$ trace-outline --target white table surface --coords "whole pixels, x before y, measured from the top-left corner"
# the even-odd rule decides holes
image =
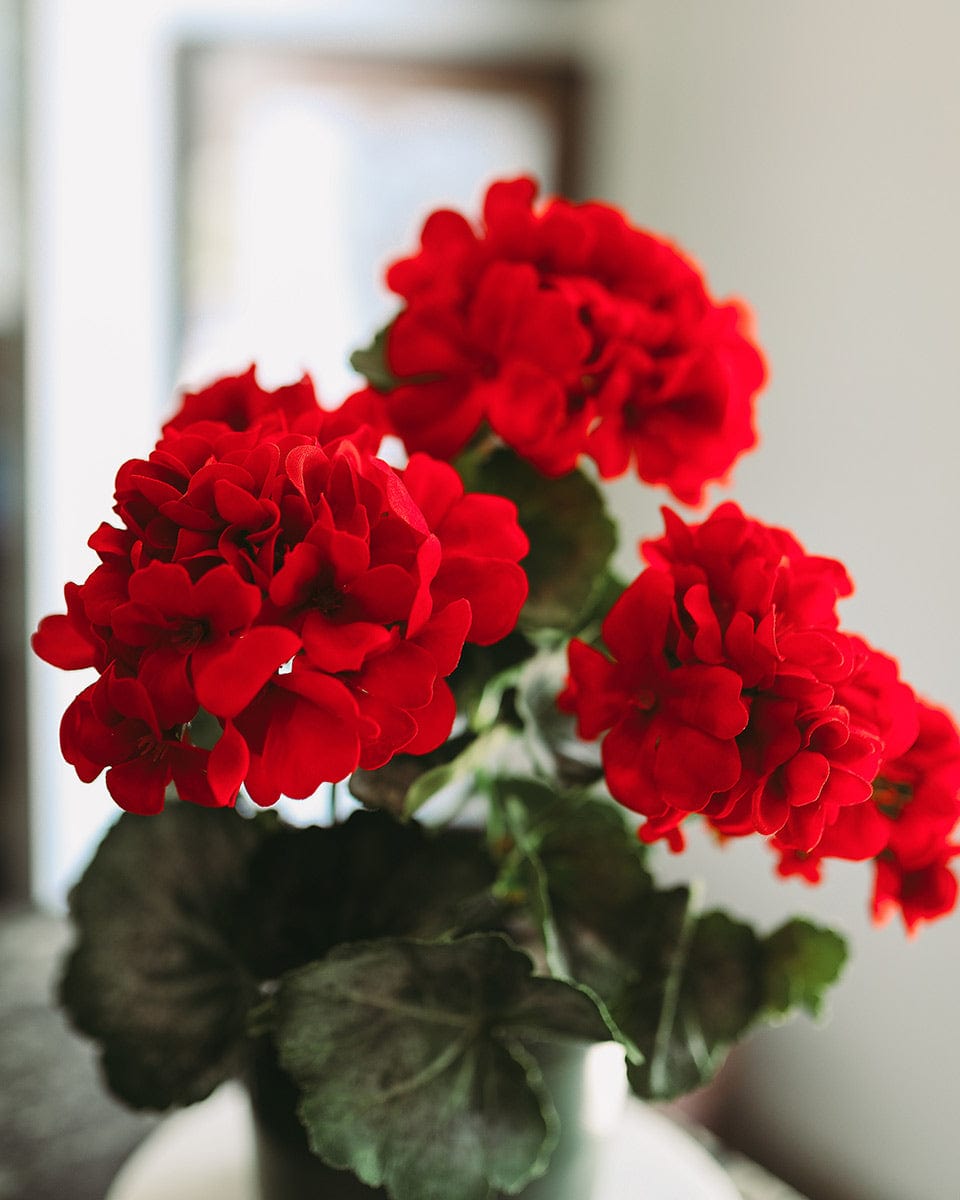
[[[170,1116],[149,1136],[120,1171],[105,1200],[207,1200],[218,1195],[233,1200],[259,1200],[255,1178],[253,1126],[246,1093],[238,1084],[225,1084],[206,1101]],[[743,1200],[743,1194],[708,1152],[669,1119],[639,1103],[629,1103],[622,1123],[601,1163],[599,1176],[590,1200],[699,1200]]]

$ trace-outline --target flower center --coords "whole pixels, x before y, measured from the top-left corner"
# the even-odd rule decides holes
[[[154,764],[159,763],[163,758],[166,752],[166,746],[162,740],[158,741],[154,734],[145,734],[139,738],[136,744],[138,757],[147,759]]]
[[[891,782],[879,776],[875,781],[873,787],[873,798],[880,812],[891,819],[897,819],[912,797],[913,792],[909,784]]]
[[[649,688],[640,688],[635,695],[635,704],[642,710],[647,712],[651,711],[656,707],[657,699],[655,692]]]
[[[311,596],[311,606],[327,617],[331,617],[337,614],[342,608],[345,602],[345,596],[341,589],[331,582],[326,584],[320,585],[314,590]]]
[[[174,631],[171,641],[174,646],[183,653],[189,653],[208,637],[209,627],[206,621],[199,619],[188,619],[181,623],[179,627]]]

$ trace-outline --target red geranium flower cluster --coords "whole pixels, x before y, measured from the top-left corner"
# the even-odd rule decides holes
[[[613,797],[647,818],[640,835],[648,842],[666,836],[677,850],[683,846],[681,822],[698,812],[723,836],[764,835],[783,856],[784,870],[804,869],[809,876],[823,854],[852,859],[880,856],[877,906],[923,891],[924,899],[904,903],[904,913],[929,912],[946,896],[945,863],[954,850],[946,841],[959,814],[960,744],[947,718],[920,705],[891,660],[839,627],[835,602],[853,589],[841,564],[807,554],[792,535],[750,519],[728,502],[699,525],[689,526],[665,509],[666,536],[642,546],[649,566],[614,604],[601,629],[608,655],[577,640],[570,645],[570,679],[560,704],[577,715],[581,735],[591,739],[607,731],[602,748],[605,775]]]
[[[828,831],[812,853],[784,852],[778,868],[783,875],[802,874],[809,882],[819,882],[824,858],[875,858],[874,917],[881,921],[899,909],[908,930],[913,931],[920,921],[933,919],[952,910],[957,902],[958,882],[948,864],[960,851],[960,843],[951,840],[960,819],[960,733],[947,712],[918,701],[919,729],[914,743],[904,753],[883,761],[873,786],[869,836],[858,838],[852,827],[858,810],[844,810],[834,829]],[[852,853],[859,843],[860,853]]]
[[[398,752],[427,753],[450,733],[456,707],[445,679],[455,668],[465,640],[489,645],[512,630],[528,588],[519,561],[529,548],[511,503],[500,497],[467,493],[450,466],[419,454],[400,472],[374,456],[381,437],[376,410],[357,397],[332,414],[319,407],[309,378],[271,393],[259,388],[252,370],[187,397],[147,461],[129,461],[118,471],[115,509],[123,528],[103,524],[89,541],[101,562],[83,585],[66,585],[67,614],[42,620],[32,645],[41,657],[61,668],[95,667],[100,676],[68,708],[60,728],[63,754],[86,782],[107,768],[107,786],[120,807],[140,812],[159,812],[171,779],[184,800],[209,805],[233,804],[242,783],[258,804],[311,795],[322,782],[340,780],[357,767],[376,768]],[[218,718],[223,731],[211,751],[191,744],[189,724],[202,709]]]
[[[487,194],[479,233],[456,211],[436,211],[424,225],[419,253],[390,267],[386,282],[407,304],[390,328],[386,346],[388,368],[401,383],[384,397],[392,427],[410,450],[421,450],[448,459],[458,454],[485,421],[512,449],[549,477],[570,472],[582,454],[594,458],[603,477],[621,476],[633,464],[643,481],[667,485],[682,502],[698,503],[705,482],[723,477],[739,454],[755,445],[751,403],[765,376],[761,354],[748,338],[746,311],[737,303],[716,304],[695,267],[664,240],[630,226],[618,210],[600,203],[575,204],[556,198],[535,210],[536,185],[529,178],[493,184]]]

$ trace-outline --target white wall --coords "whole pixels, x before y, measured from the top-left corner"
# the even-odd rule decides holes
[[[16,0],[0,0],[0,330],[18,326],[22,317],[22,267],[20,242],[21,204],[21,183],[19,126],[22,103],[19,91],[20,75],[17,57],[21,24]]]
[[[703,263],[716,292],[749,298],[769,358],[772,378],[759,407],[762,448],[738,467],[729,493],[757,517],[793,528],[809,550],[843,558],[858,585],[844,622],[900,658],[904,674],[920,692],[960,710],[960,637],[955,609],[960,583],[959,379],[960,280],[960,8],[948,0],[917,0],[909,5],[865,0],[724,0],[597,0],[591,5],[595,47],[607,69],[600,81],[591,146],[593,190],[626,206],[638,222],[673,235]],[[875,930],[866,918],[869,870],[838,863],[821,889],[772,879],[768,854],[745,844],[722,851],[703,845],[666,866],[680,878],[695,866],[708,881],[708,903],[731,903],[753,919],[772,923],[803,907],[849,931],[855,952],[824,1029],[803,1021],[754,1039],[729,1073],[735,1119],[751,1145],[791,1166],[814,1194],[854,1200],[952,1200],[960,1194],[960,1040],[955,1033],[960,971],[960,915],[907,940],[898,926]],[[656,526],[655,504],[620,486],[616,503],[635,533]]]

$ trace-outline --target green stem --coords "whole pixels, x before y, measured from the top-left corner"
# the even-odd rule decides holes
[[[670,1036],[676,1022],[683,974],[697,920],[697,907],[694,902],[694,888],[688,894],[677,945],[671,958],[670,969],[664,984],[662,1004],[654,1042],[649,1071],[650,1089],[651,1095],[655,1097],[664,1093],[667,1089]]]
[[[337,821],[337,785],[334,783],[330,783],[328,797],[328,824],[332,827],[336,825]]]

